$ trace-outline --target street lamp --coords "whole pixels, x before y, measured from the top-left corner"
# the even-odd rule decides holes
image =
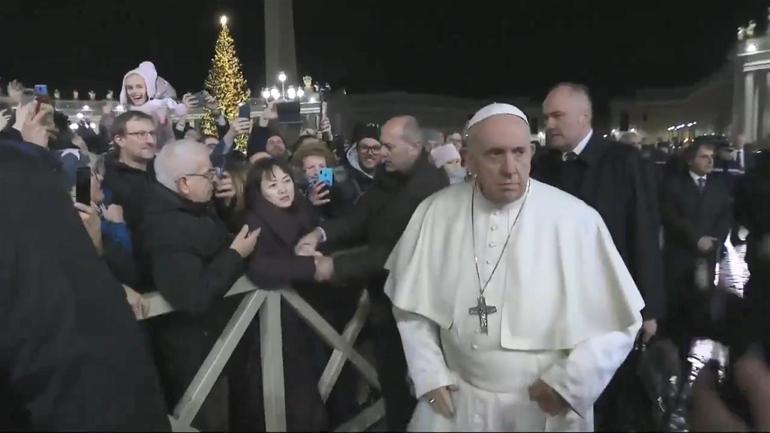
[[[272,98],[276,100],[280,98],[281,96],[281,94],[277,88],[278,87],[272,86],[274,87],[270,90],[270,94]]]
[[[300,87],[299,89],[298,87],[297,94],[296,92],[298,98],[302,98],[305,94],[304,90]]]
[[[267,100],[270,98],[271,94],[270,90],[268,88],[264,88],[261,93],[263,99]]]
[[[293,85],[291,87],[290,85],[287,91],[287,96],[289,100],[293,100],[296,98],[297,94],[297,93]]]
[[[278,79],[281,84],[281,95],[285,97],[285,83],[287,79],[287,78],[286,74],[282,71],[278,73]]]

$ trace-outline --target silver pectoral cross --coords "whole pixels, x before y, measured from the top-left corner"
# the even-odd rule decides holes
[[[497,312],[497,308],[494,306],[487,306],[485,298],[482,294],[477,300],[477,306],[469,309],[469,315],[478,315],[479,319],[480,329],[482,334],[488,335],[488,315],[493,314]]]

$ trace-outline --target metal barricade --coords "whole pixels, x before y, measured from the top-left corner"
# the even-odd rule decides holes
[[[260,290],[245,277],[241,277],[224,297],[246,294],[214,345],[170,417],[173,431],[196,431],[192,426],[193,421],[252,320],[259,314],[260,326],[265,424],[267,431],[286,431],[286,421],[281,314],[281,298],[285,300],[310,327],[334,350],[318,384],[320,394],[326,403],[347,359],[373,388],[380,390],[380,386],[375,369],[353,346],[365,323],[370,311],[368,292],[364,290],[359,301],[357,310],[341,335],[316,311],[293,290]],[[385,411],[384,403],[381,399],[338,428],[334,431],[364,431],[383,418]],[[148,318],[173,313],[173,308],[157,291],[143,296],[149,304]]]

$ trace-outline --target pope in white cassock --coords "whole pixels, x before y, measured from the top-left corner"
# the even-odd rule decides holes
[[[631,349],[642,322],[640,311],[645,306],[599,214],[575,197],[528,177],[534,151],[525,114],[509,104],[492,104],[480,110],[468,123],[469,163],[475,181],[449,187],[428,198],[419,206],[385,266],[391,272],[384,289],[393,303],[411,377],[419,402],[408,429],[415,431],[593,431],[593,405]]]

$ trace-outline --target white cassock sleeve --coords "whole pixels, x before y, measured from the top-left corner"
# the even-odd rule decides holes
[[[418,399],[430,391],[445,386],[456,385],[453,374],[448,370],[440,344],[439,326],[423,316],[408,312],[393,306],[393,311],[401,337],[410,377],[415,387],[415,394]]]
[[[612,332],[588,339],[576,345],[571,351],[568,357],[555,364],[542,375],[541,379],[565,399],[575,412],[584,417],[586,413],[594,404],[608,384],[616,371],[625,360],[631,350],[638,332],[641,326],[641,321],[622,331]]]

